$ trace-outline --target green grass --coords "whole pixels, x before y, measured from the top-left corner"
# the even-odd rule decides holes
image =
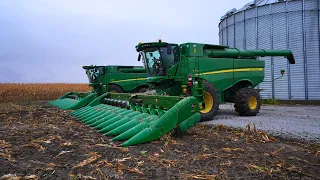
[[[274,98],[270,98],[268,99],[264,99],[262,100],[262,104],[269,104],[274,105],[279,104],[278,100]]]

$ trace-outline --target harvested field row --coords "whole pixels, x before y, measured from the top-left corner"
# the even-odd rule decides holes
[[[34,83],[36,84],[0,84],[0,102],[26,101],[45,100],[49,100],[58,98],[64,94],[70,91],[82,92],[91,91],[91,88],[87,85],[89,84],[68,84],[60,83],[44,84],[40,84]]]
[[[282,140],[269,136],[266,132],[257,131],[253,128],[249,131],[237,130],[220,125],[198,125],[190,129],[187,134],[182,135],[172,134],[164,136],[161,140],[126,148],[119,147],[117,143],[110,142],[110,137],[103,136],[96,131],[80,123],[75,119],[67,115],[67,111],[62,111],[49,106],[44,102],[32,102],[31,104],[5,103],[0,104],[0,165],[0,177],[4,178],[11,177],[28,177],[44,179],[141,179],[265,179],[293,179],[297,178],[314,179],[320,177],[320,149],[319,145],[301,141]]]

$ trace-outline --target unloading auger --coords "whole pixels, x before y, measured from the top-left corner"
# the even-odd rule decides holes
[[[93,101],[87,106],[79,109],[71,113],[71,115],[78,118],[82,123],[89,125],[105,135],[114,136],[113,141],[125,141],[121,146],[129,146],[146,142],[158,139],[167,133],[175,129],[181,132],[185,132],[186,131],[200,121],[199,105],[198,107],[196,97],[163,96],[119,93],[105,93]]]

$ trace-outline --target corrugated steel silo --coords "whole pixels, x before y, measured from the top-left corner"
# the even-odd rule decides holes
[[[265,82],[259,85],[259,89],[265,89],[261,92],[262,98],[273,98],[285,100],[289,99],[298,100],[320,100],[320,36],[320,12],[320,0],[256,0],[247,4],[242,8],[238,10],[233,9],[223,16],[219,25],[219,40],[220,44],[241,49],[291,49],[296,59],[296,64],[290,66],[286,60],[281,57],[265,57],[259,59],[265,60],[266,64],[265,71]],[[281,75],[280,70],[285,68],[286,72],[284,77],[275,81],[271,81]]]

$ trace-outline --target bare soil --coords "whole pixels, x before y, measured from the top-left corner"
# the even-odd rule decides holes
[[[51,107],[45,102],[22,102],[18,103],[0,103],[0,177],[4,179],[13,178],[32,179],[301,179],[316,179],[320,177],[320,145],[309,142],[275,138],[262,131],[258,131],[253,127],[248,127],[248,130],[239,130],[220,125],[198,125],[190,129],[187,134],[180,135],[174,134],[166,135],[157,141],[125,148],[118,146],[120,142],[112,143],[111,139],[84,125],[68,115],[68,111],[64,111]]]

